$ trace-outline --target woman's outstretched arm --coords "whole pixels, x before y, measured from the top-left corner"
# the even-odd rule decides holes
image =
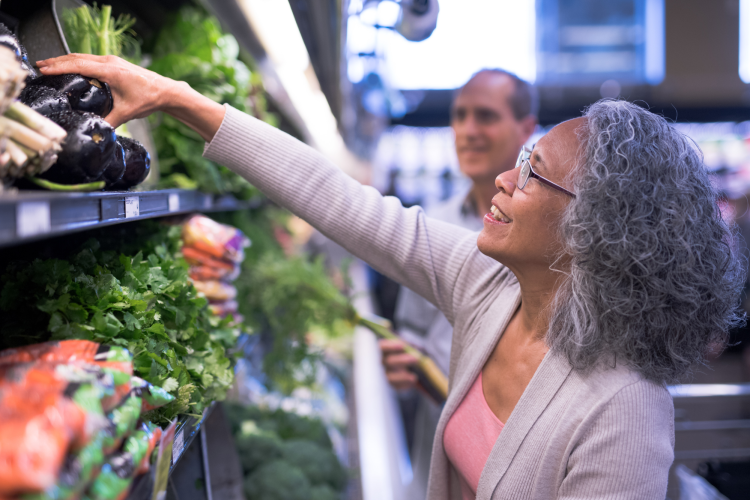
[[[71,55],[41,62],[40,69],[44,74],[81,73],[109,83],[116,104],[107,119],[114,127],[135,117],[144,117],[156,111],[164,111],[190,126],[208,142],[205,156],[226,166],[244,177],[273,200],[307,221],[326,235],[385,274],[415,291],[437,305],[452,322],[456,307],[462,303],[482,279],[476,272],[496,273],[499,265],[477,252],[475,234],[463,228],[427,218],[419,207],[405,209],[397,198],[382,196],[375,188],[363,186],[343,173],[316,151],[281,131],[232,108],[219,105],[190,88],[187,84],[169,79],[114,57]],[[459,279],[470,256],[472,261],[471,279]]]

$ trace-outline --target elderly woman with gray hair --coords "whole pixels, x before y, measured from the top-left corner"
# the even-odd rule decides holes
[[[601,101],[589,107],[584,116],[556,126],[531,151],[523,150],[516,168],[497,177],[497,191],[479,234],[425,217],[421,208],[403,208],[399,201],[353,181],[315,151],[283,133],[228,106],[216,104],[188,87],[112,57],[71,55],[38,63],[43,74],[82,73],[110,83],[116,104],[108,119],[114,125],[160,110],[171,114],[197,131],[208,142],[204,156],[235,170],[258,188],[377,269],[434,302],[454,325],[449,394],[435,437],[428,494],[429,499],[664,499],[674,451],[673,404],[665,384],[679,379],[703,362],[707,351],[723,346],[729,328],[743,321],[736,307],[744,278],[733,231],[718,209],[719,195],[712,186],[697,148],[663,119],[625,101]]]

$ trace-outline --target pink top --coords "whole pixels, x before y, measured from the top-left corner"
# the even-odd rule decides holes
[[[482,375],[481,371],[465,397],[449,420],[444,431],[443,442],[446,453],[450,461],[459,473],[463,500],[474,500],[483,468],[504,425],[490,409],[483,394],[482,383]]]

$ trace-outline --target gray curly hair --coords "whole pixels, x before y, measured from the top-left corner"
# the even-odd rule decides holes
[[[648,379],[663,383],[676,381],[689,374],[694,366],[704,362],[709,348],[726,344],[729,329],[744,323],[744,314],[739,311],[739,298],[745,279],[744,263],[739,256],[735,229],[723,219],[719,206],[719,192],[713,187],[697,146],[669,125],[665,119],[626,101],[602,100],[590,106],[585,113],[586,122],[579,130],[582,148],[570,178],[577,194],[564,213],[560,231],[568,255],[572,256],[572,266],[554,300],[547,339],[550,349],[564,354],[575,369],[586,371],[603,362],[625,363]]]

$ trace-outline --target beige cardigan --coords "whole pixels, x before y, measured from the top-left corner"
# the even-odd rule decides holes
[[[450,391],[435,436],[427,498],[434,500],[461,500],[456,472],[444,452],[443,437],[445,426],[494,349],[520,299],[518,280],[507,268],[477,251],[476,233],[426,217],[420,207],[404,208],[397,198],[383,197],[378,191],[353,181],[311,148],[281,132],[228,106],[226,116],[213,141],[206,147],[205,157],[227,166],[247,179],[273,200],[287,208],[375,268],[433,302],[454,326],[450,373]],[[477,492],[477,499],[664,499],[674,443],[673,403],[665,387],[648,381],[621,365],[584,374],[573,371],[565,359],[549,353],[541,364],[501,432],[483,469]]]

